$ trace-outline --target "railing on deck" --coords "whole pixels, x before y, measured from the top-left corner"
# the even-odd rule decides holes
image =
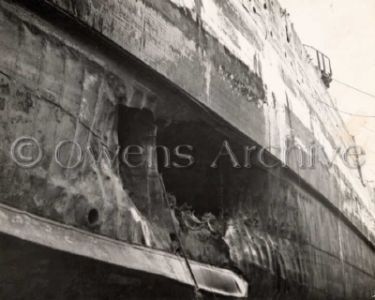
[[[331,82],[332,82],[332,70],[330,58],[315,48],[311,46],[304,44],[304,46],[307,52],[309,58],[320,71],[322,76],[322,79],[324,83],[327,87],[329,87]]]

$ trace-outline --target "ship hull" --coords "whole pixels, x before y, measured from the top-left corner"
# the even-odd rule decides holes
[[[356,214],[344,210],[340,203],[346,201],[338,183],[331,180],[335,176],[318,168],[310,171],[298,170],[298,157],[291,159],[288,164],[270,168],[251,159],[251,167],[243,156],[245,146],[268,150],[263,153],[268,165],[275,165],[281,159],[270,150],[265,116],[251,96],[261,100],[266,97],[262,77],[254,71],[249,78],[250,90],[242,89],[240,83],[225,75],[226,64],[234,64],[222,48],[222,69],[212,67],[209,100],[202,91],[208,92],[207,80],[199,77],[207,71],[198,64],[179,72],[178,66],[188,66],[183,56],[171,66],[167,49],[132,45],[118,45],[113,29],[109,38],[86,24],[87,19],[104,27],[99,19],[90,19],[90,6],[65,5],[64,1],[21,2],[17,4],[1,1],[0,59],[1,101],[1,135],[3,139],[1,157],[1,202],[5,205],[27,213],[107,238],[170,253],[206,264],[229,270],[249,283],[248,299],[369,299],[375,288],[375,253],[371,234],[361,222],[355,222]],[[160,299],[190,298],[194,284],[189,277],[189,284],[172,283],[149,272],[130,271],[98,262],[93,254],[83,259],[57,245],[36,245],[16,231],[1,237],[0,246],[2,275],[9,279],[0,291],[6,299],[24,299],[29,292],[26,278],[35,276],[36,281],[33,292],[37,298],[61,299],[76,298],[104,299],[126,295],[135,299],[151,299],[160,288]],[[148,147],[163,145],[172,152],[180,145],[188,145],[195,149],[192,166],[180,167],[184,163],[174,157],[171,167],[163,167],[164,162],[146,151],[144,157],[150,166],[130,168],[122,164],[115,154],[133,143]],[[33,138],[41,151],[42,159],[34,166],[24,166],[12,152],[19,138]],[[135,18],[140,10],[158,24],[165,18],[156,13],[162,8],[132,3],[123,17]],[[19,264],[30,263],[30,272],[19,277],[14,257],[25,257]],[[290,111],[289,117],[300,135],[310,133]],[[214,215],[215,230],[210,222],[190,223],[193,211],[200,221],[209,214]],[[61,295],[50,295],[59,281],[66,288]],[[229,153],[217,167],[214,162],[224,148]],[[167,193],[173,195],[176,202],[171,210]],[[235,103],[239,88],[243,109]],[[172,30],[177,42],[181,42],[179,34]],[[231,85],[223,85],[222,79],[232,81]],[[175,246],[175,236],[179,237],[181,245]],[[214,62],[221,59],[211,56]],[[79,279],[88,274],[87,280]]]

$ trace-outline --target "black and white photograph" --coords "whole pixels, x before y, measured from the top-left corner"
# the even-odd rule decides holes
[[[0,300],[363,300],[375,299],[375,0],[0,0]]]

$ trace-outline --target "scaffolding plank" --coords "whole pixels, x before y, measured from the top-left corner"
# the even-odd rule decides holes
[[[163,277],[194,287],[194,283],[183,258],[169,253],[112,239],[49,220],[5,205],[0,204],[0,233],[8,235],[52,249],[89,258],[125,268]],[[247,297],[247,282],[232,271],[189,260],[200,290],[220,295],[242,298]]]

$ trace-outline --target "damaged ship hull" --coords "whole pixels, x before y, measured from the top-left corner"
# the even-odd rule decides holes
[[[97,1],[91,0],[1,1],[0,5],[0,53],[1,175],[1,202],[5,210],[20,212],[85,232],[92,238],[92,253],[84,254],[43,240],[43,231],[54,227],[46,222],[33,240],[18,224],[33,224],[29,219],[0,213],[0,256],[1,270],[0,296],[9,299],[39,298],[66,299],[106,299],[110,297],[132,299],[162,299],[191,298],[198,264],[227,272],[232,284],[217,282],[217,277],[197,282],[207,298],[211,295],[255,299],[369,299],[375,291],[375,220],[371,212],[374,204],[369,201],[359,181],[339,163],[320,161],[312,168],[300,168],[299,156],[292,156],[284,162],[280,150],[288,145],[306,147],[318,144],[324,157],[328,157],[335,145],[351,145],[350,135],[334,129],[343,125],[338,117],[314,100],[330,101],[315,69],[302,61],[302,46],[275,0],[266,2],[200,0],[196,1]],[[185,281],[178,280],[178,276],[154,273],[135,264],[131,267],[115,263],[99,253],[103,246],[96,243],[96,236],[165,253],[180,262]],[[24,137],[33,138],[41,157],[37,164],[24,167],[10,152]],[[134,145],[142,147],[137,156],[124,163],[121,155]],[[246,155],[252,147],[262,150],[263,165]],[[25,264],[30,271],[21,276],[16,269]],[[64,291],[60,296],[53,293],[60,283]],[[12,220],[15,230],[7,230],[7,220]],[[185,256],[194,268],[190,275]],[[321,118],[322,114],[331,120],[325,125]],[[217,161],[219,153],[229,154]],[[119,252],[128,253],[124,244]],[[69,243],[69,233],[64,238]],[[174,266],[170,260],[165,265]]]

